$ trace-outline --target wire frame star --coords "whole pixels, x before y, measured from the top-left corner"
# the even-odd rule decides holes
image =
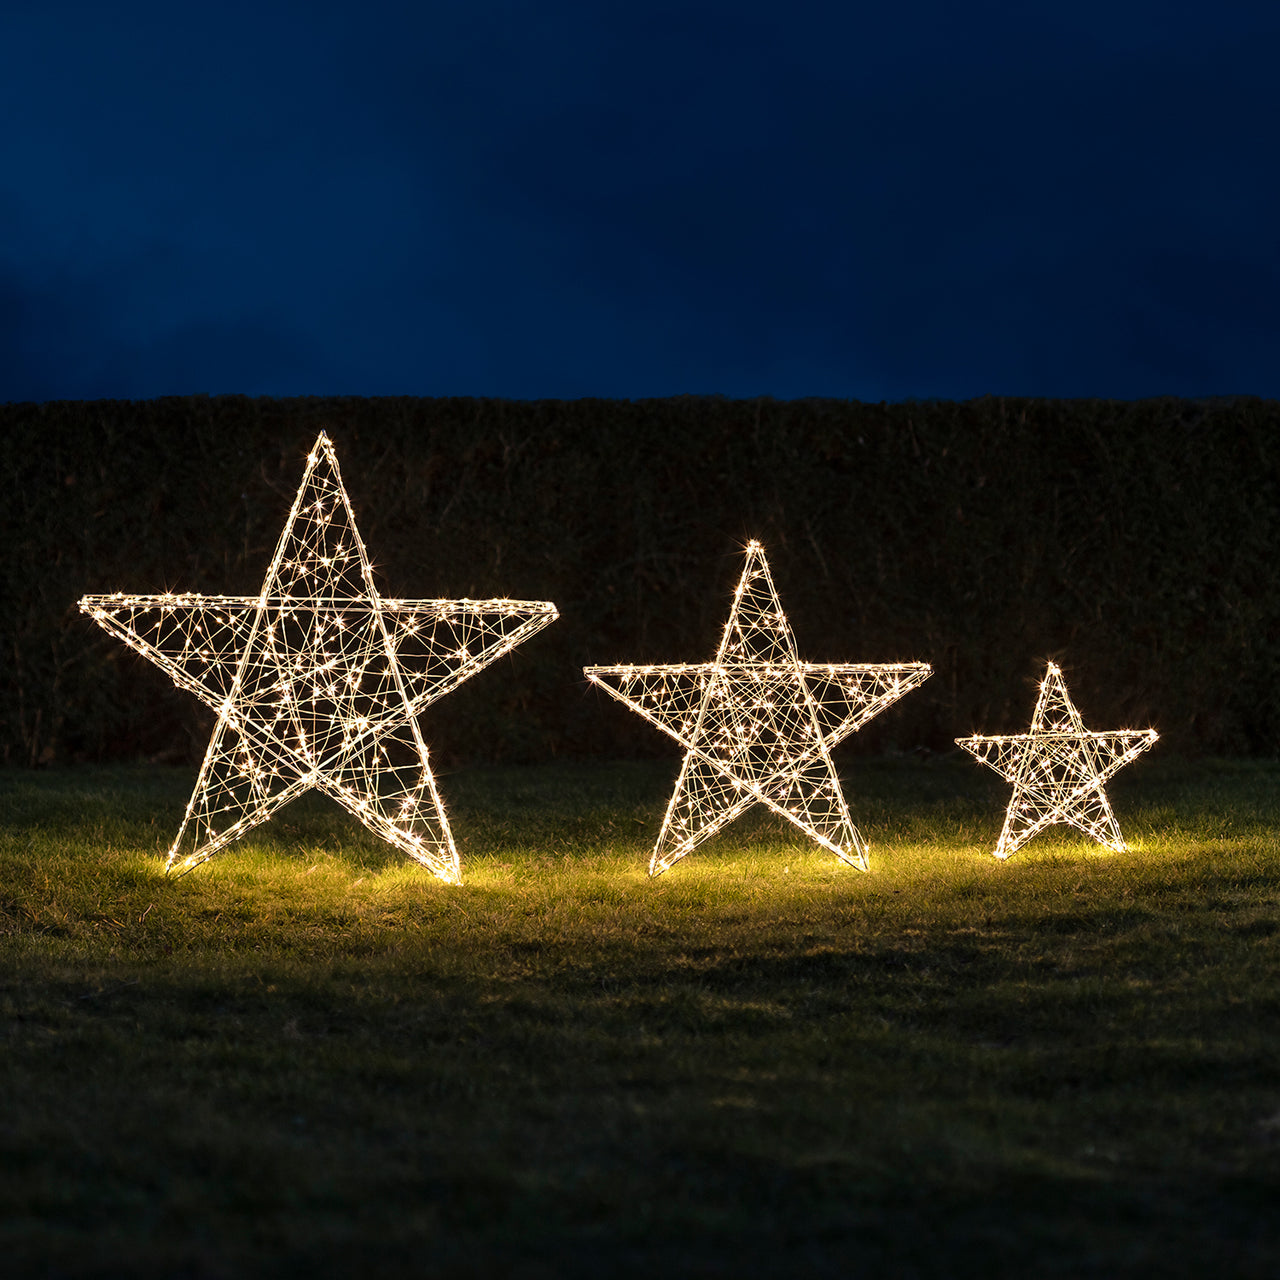
[[[818,664],[801,662],[761,544],[752,540],[718,651],[711,662],[702,664],[593,666],[584,668],[586,676],[687,748],[648,869],[652,877],[660,874],[754,804],[764,804],[846,862],[866,871],[868,845],[853,823],[830,754],[831,748],[931,675],[929,664]]]
[[[558,617],[553,603],[507,600],[405,600],[380,597],[331,443],[322,432],[307,460],[302,481],[259,594],[247,597],[186,594],[84,596],[79,607],[107,630],[163,669],[176,685],[196,695],[217,713],[216,724],[182,823],[168,853],[167,870],[185,873],[249,831],[311,787],[331,796],[374,832],[452,884],[460,880],[459,860],[417,717],[424,709]]]
[[[1158,741],[1156,730],[1087,731],[1069,696],[1060,667],[1050,661],[1042,682],[1028,734],[956,738],[956,743],[1014,785],[994,856],[1005,860],[1040,831],[1053,824],[1069,824],[1115,852],[1123,852],[1125,844],[1104,788],[1104,782]]]

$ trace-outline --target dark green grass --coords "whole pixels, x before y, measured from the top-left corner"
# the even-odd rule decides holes
[[[462,888],[439,884],[319,799],[299,801],[241,845],[177,881],[163,877],[160,859],[188,797],[189,775],[146,768],[0,774],[3,1039],[0,1044],[0,1257],[9,1275],[490,1275],[1277,1276],[1280,1265],[1280,765],[1142,760],[1112,785],[1130,852],[1107,855],[1069,834],[1040,838],[1003,866],[990,857],[1006,792],[993,776],[954,758],[853,761],[847,770],[850,805],[873,846],[870,875],[847,868],[766,818],[744,821],[653,883],[643,873],[673,772],[650,763],[476,770],[441,779],[465,865]]]

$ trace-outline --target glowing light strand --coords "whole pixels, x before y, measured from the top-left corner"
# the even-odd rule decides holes
[[[700,664],[591,666],[583,669],[588,678],[682,744],[687,750],[648,868],[655,877],[754,804],[762,803],[850,864],[866,870],[868,846],[851,819],[829,750],[931,675],[929,664],[815,664],[800,661],[790,626],[780,604],[762,546],[752,540],[719,648],[712,662]]]
[[[166,860],[169,871],[186,872],[267,819],[274,811],[311,787],[330,795],[372,831],[451,883],[460,881],[459,859],[418,722],[418,713],[558,617],[551,602],[393,599],[380,597],[329,438],[320,433],[260,592],[252,597],[181,594],[84,596],[79,607],[109,632],[163,669],[178,686],[196,695],[218,715],[189,805]]]
[[[1121,768],[1150,748],[1159,739],[1155,729],[1088,732],[1069,696],[1060,668],[1050,661],[1041,685],[1028,734],[956,738],[956,743],[1014,785],[994,857],[1006,859],[1041,830],[1053,824],[1067,824],[1114,851],[1121,852],[1126,848],[1103,784]]]

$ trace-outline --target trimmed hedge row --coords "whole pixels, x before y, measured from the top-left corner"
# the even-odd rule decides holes
[[[5,496],[0,584],[0,760],[22,764],[119,758],[199,759],[210,723],[202,707],[77,613],[83,592],[179,590],[256,593],[315,435],[324,427],[334,439],[362,532],[391,595],[554,599],[562,620],[428,713],[427,731],[442,762],[537,759],[556,754],[674,754],[674,744],[586,686],[579,669],[588,662],[705,660],[715,649],[747,538],[762,540],[804,657],[817,661],[931,661],[936,676],[858,735],[862,749],[948,749],[954,735],[1025,728],[1045,659],[1058,659],[1089,725],[1155,725],[1173,750],[1273,754],[1280,743],[1280,473],[1280,403],[1256,399],[1111,401],[984,400],[895,404],[678,397],[651,401],[304,398],[199,397],[0,406]]]

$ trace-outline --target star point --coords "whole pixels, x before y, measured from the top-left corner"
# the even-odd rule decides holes
[[[1116,853],[1126,848],[1103,783],[1159,740],[1155,730],[1088,731],[1069,695],[1060,667],[1050,661],[1041,683],[1029,731],[1018,735],[979,735],[955,739],[957,744],[1014,785],[994,856],[1004,861],[1043,829],[1056,824],[1070,825]]]
[[[754,804],[762,803],[845,861],[867,870],[867,844],[852,822],[830,753],[832,747],[931,675],[929,664],[818,664],[802,662],[772,579],[763,547],[752,539],[718,650],[710,663],[695,664],[591,666],[583,669],[589,679],[678,741],[687,750],[648,868],[656,877]]]
[[[163,669],[177,685],[201,699],[218,715],[193,794],[168,856],[166,869],[182,874],[238,839],[288,801],[313,787],[327,793],[370,829],[450,883],[460,881],[460,864],[418,721],[419,712],[559,616],[551,602],[389,599],[380,597],[329,437],[322,432],[308,455],[303,477],[260,591],[252,597],[208,596],[192,593],[86,595],[80,611]]]

